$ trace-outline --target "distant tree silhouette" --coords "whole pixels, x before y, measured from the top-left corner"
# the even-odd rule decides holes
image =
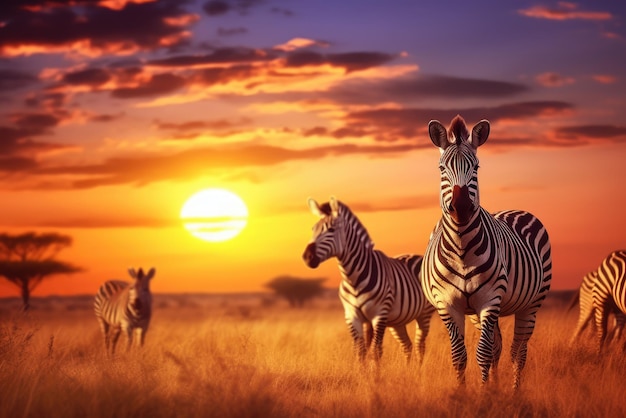
[[[292,307],[302,307],[305,302],[322,294],[325,289],[322,285],[326,278],[307,279],[288,276],[279,276],[264,285],[266,287],[272,289],[277,295],[286,299]]]
[[[29,232],[21,234],[13,235],[5,233],[0,233],[0,275],[20,289],[24,310],[28,310],[31,292],[47,277],[60,274],[70,274],[82,271],[82,269],[69,263],[54,259],[60,250],[71,245],[73,239],[69,236],[55,233],[42,233]]]

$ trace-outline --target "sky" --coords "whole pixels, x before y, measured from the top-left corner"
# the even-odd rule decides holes
[[[626,247],[624,168],[626,153],[626,3],[609,0],[576,2],[530,1],[216,0],[183,1],[117,0],[25,0],[0,3],[0,232],[58,232],[74,239],[56,258],[82,266],[84,272],[47,279],[32,296],[94,294],[101,283],[112,278],[127,279],[127,267],[156,267],[152,292],[259,292],[274,277],[326,278],[326,287],[337,287],[340,277],[333,259],[311,271],[300,258],[316,221],[306,203],[309,196],[323,203],[333,196],[348,205],[366,226],[377,248],[390,255],[424,252],[430,232],[440,216],[438,152],[428,137],[427,123],[434,118],[447,126],[457,113],[464,117],[469,128],[482,119],[491,121],[490,139],[478,150],[481,205],[487,210],[524,209],[536,214],[548,228],[553,250],[553,289],[572,289],[613,250]],[[187,198],[204,188],[223,188],[238,194],[248,205],[249,223],[238,237],[223,243],[203,242],[185,230],[178,214]],[[0,297],[18,295],[17,289],[0,277]]]

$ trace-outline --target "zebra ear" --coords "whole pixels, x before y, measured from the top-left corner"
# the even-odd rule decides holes
[[[314,198],[309,197],[307,201],[307,203],[312,214],[317,216],[319,217],[323,217],[325,216],[316,200],[312,199]]]
[[[472,145],[475,149],[482,145],[486,142],[490,132],[490,124],[488,120],[482,120],[472,128],[471,142]]]
[[[154,267],[152,267],[145,276],[144,275],[145,280],[151,280],[154,276],[156,271]]]
[[[428,125],[430,138],[434,145],[441,149],[445,149],[450,145],[446,128],[437,120],[431,120]]]
[[[128,268],[128,272],[130,276],[134,279],[138,278],[137,277],[137,273],[134,268]]]
[[[339,205],[337,199],[333,196],[331,196],[329,200],[329,204],[331,209],[332,218],[333,216],[335,218],[339,216]]]

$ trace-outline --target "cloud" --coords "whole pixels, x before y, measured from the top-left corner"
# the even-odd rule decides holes
[[[253,145],[225,148],[205,148],[189,150],[175,154],[146,156],[133,158],[115,158],[109,159],[100,164],[72,166],[42,167],[31,173],[35,175],[44,176],[49,179],[43,184],[47,188],[69,188],[84,189],[108,185],[127,184],[143,185],[159,181],[191,179],[211,174],[219,175],[227,169],[245,169],[253,167],[268,167],[292,161],[312,160],[335,156],[352,155],[393,156],[424,147],[425,144],[400,144],[391,146],[342,144],[306,149],[294,149],[265,145]],[[69,182],[59,180],[55,182],[53,178],[58,177],[65,179],[69,176],[74,176],[78,179]]]
[[[13,117],[15,125],[20,128],[34,132],[44,133],[46,129],[54,127],[59,123],[59,119],[53,115],[49,114],[35,113],[23,113],[21,114],[15,114]]]
[[[266,2],[263,0],[211,0],[205,3],[204,3],[202,7],[206,14],[210,16],[219,16],[224,15],[232,11],[236,12],[242,15],[248,14],[253,8]]]
[[[518,10],[518,13],[527,17],[561,21],[574,19],[600,21],[613,19],[613,15],[609,12],[595,11],[587,11],[579,10],[577,4],[575,3],[560,1],[557,7],[552,8],[545,6],[533,6],[527,9]]]
[[[104,7],[92,1],[62,2],[31,1],[30,7],[15,8],[2,14],[9,16],[0,27],[0,55],[6,56],[27,55],[41,53],[81,54],[91,56],[98,56],[104,54],[127,54],[143,50],[154,50],[179,44],[185,41],[189,35],[185,26],[179,24],[188,14],[181,6],[184,2],[165,0],[144,3],[128,2],[121,8]],[[185,19],[191,24],[195,19]]]
[[[36,165],[35,158],[38,153],[71,148],[68,146],[54,143],[34,141],[32,137],[44,134],[46,131],[47,122],[43,119],[39,121],[40,126],[20,126],[16,127],[6,126],[0,126],[0,162],[0,172],[8,172],[19,171],[32,168]]]
[[[107,229],[114,228],[159,228],[177,226],[181,224],[178,220],[149,218],[130,218],[126,215],[122,218],[117,218],[107,214],[104,214],[92,217],[72,218],[65,218],[47,219],[38,222],[34,225],[31,223],[19,226],[34,226],[44,228],[67,228],[90,229],[96,229],[103,228]]]
[[[72,85],[84,85],[96,87],[100,86],[108,82],[111,78],[111,74],[107,71],[101,68],[92,68],[88,69],[67,73],[62,76],[62,82]]]
[[[575,78],[564,76],[554,72],[547,72],[537,75],[535,78],[536,82],[541,85],[545,87],[560,87],[566,85],[575,83]]]
[[[576,126],[567,126],[557,128],[554,132],[556,138],[572,141],[603,140],[617,141],[622,142],[626,140],[626,126],[606,125],[580,125]]]
[[[375,52],[355,52],[331,54],[324,54],[308,50],[306,51],[296,51],[291,53],[286,56],[285,63],[285,68],[293,68],[321,66],[327,64],[336,67],[344,68],[348,72],[363,70],[371,67],[380,66],[394,59],[397,55]]]
[[[614,75],[602,74],[597,74],[592,76],[592,79],[597,82],[603,84],[612,84],[616,82],[617,82],[617,77],[613,76]]]
[[[29,86],[37,82],[37,78],[29,73],[20,71],[4,69],[0,69],[0,91],[5,91],[16,90],[25,87]]]
[[[368,103],[373,104],[391,101],[400,102],[409,102],[420,99],[439,98],[464,99],[469,98],[482,98],[489,99],[511,97],[530,91],[529,87],[523,84],[494,80],[456,77],[441,75],[426,75],[417,74],[403,77],[375,80],[359,80],[347,81],[339,85],[323,95],[330,99],[345,104],[363,104]]]
[[[327,47],[328,43],[326,42],[318,41],[306,38],[301,38],[297,37],[292,39],[285,43],[274,46],[274,50],[289,51],[293,51],[299,49],[315,46]]]
[[[241,47],[226,47],[217,49],[209,54],[199,55],[181,55],[158,60],[149,61],[147,65],[161,67],[189,67],[213,64],[235,64],[245,62],[259,62],[270,60],[276,56],[263,50]]]
[[[238,120],[220,119],[205,121],[191,121],[180,123],[172,123],[155,121],[155,125],[156,129],[164,131],[173,132],[173,134],[168,134],[167,139],[191,139],[196,138],[204,134],[209,134],[215,136],[229,136],[234,134],[240,132],[242,127],[252,125],[252,118],[243,117]]]
[[[504,120],[518,120],[546,115],[550,115],[567,112],[574,107],[569,103],[556,101],[536,101],[534,102],[522,102],[490,107],[483,107],[452,109],[420,108],[385,108],[350,112],[345,116],[346,127],[367,127],[367,133],[380,141],[390,142],[418,137],[423,133],[430,120],[435,119],[445,124],[458,114],[464,117],[467,123],[476,122],[487,117],[492,123]]]
[[[163,73],[165,74],[156,74],[143,84],[133,87],[124,87],[114,89],[111,93],[112,97],[123,99],[130,99],[152,97],[159,96],[172,93],[181,88],[186,84],[185,79],[174,74]]]

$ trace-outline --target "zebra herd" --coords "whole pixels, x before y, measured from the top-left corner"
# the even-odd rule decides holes
[[[528,342],[533,333],[537,314],[550,288],[552,273],[551,247],[546,229],[536,217],[527,211],[509,210],[491,214],[481,207],[479,197],[477,148],[486,142],[490,129],[489,121],[482,120],[469,132],[463,119],[457,115],[448,130],[436,120],[429,123],[429,138],[440,151],[440,197],[441,217],[432,231],[424,256],[412,254],[390,257],[375,248],[367,230],[347,205],[331,197],[329,202],[321,204],[312,199],[308,200],[309,210],[320,219],[313,227],[313,236],[302,256],[307,266],[314,269],[330,258],[336,258],[341,276],[339,295],[358,359],[364,360],[373,342],[373,356],[377,361],[382,356],[384,332],[388,327],[401,346],[408,362],[414,349],[405,325],[416,320],[415,343],[421,363],[433,313],[437,312],[449,334],[452,362],[459,385],[464,384],[467,355],[465,343],[465,319],[467,315],[480,334],[476,354],[483,384],[488,381],[491,371],[497,368],[502,350],[502,337],[498,322],[501,316],[514,315],[514,333],[511,349],[514,389],[520,386],[520,376],[526,362]],[[133,334],[139,333],[139,343],[143,345],[151,315],[151,296],[149,284],[155,273],[154,267],[148,271],[129,269],[133,282],[109,281],[101,286],[95,298],[95,313],[103,332],[106,351],[112,355],[122,330],[127,334],[129,349],[133,342]],[[615,251],[604,260],[596,271],[586,275],[579,290],[580,314],[573,340],[590,324],[596,329],[598,351],[606,344],[609,314],[615,317],[611,338],[618,339],[626,323],[626,251]]]
[[[477,171],[478,167],[477,148],[486,142],[490,129],[489,121],[482,120],[469,132],[462,117],[456,116],[447,131],[438,121],[430,121],[429,134],[432,142],[440,151],[439,167],[441,172],[440,193],[441,218],[432,232],[424,255],[405,255],[391,258],[376,250],[364,226],[346,205],[331,197],[329,202],[321,205],[311,198],[308,202],[311,212],[320,218],[313,228],[313,236],[302,256],[307,266],[315,268],[322,262],[332,257],[337,259],[342,280],[338,291],[358,358],[364,359],[373,339],[375,360],[382,356],[382,340],[385,329],[389,326],[409,360],[411,348],[405,325],[416,319],[416,342],[422,359],[431,316],[436,311],[446,327],[450,338],[452,362],[460,385],[464,384],[467,353],[464,339],[466,315],[480,332],[476,355],[483,383],[487,382],[491,371],[497,368],[502,348],[502,338],[498,322],[500,316],[515,315],[515,321],[511,355],[513,366],[513,388],[519,388],[520,376],[526,362],[528,342],[534,330],[537,313],[550,288],[552,273],[551,247],[547,231],[540,221],[528,211],[509,210],[491,214],[480,206]],[[585,325],[593,314],[600,347],[605,341],[608,313],[615,313],[618,333],[626,321],[626,251],[618,251],[607,258],[593,277],[592,291],[580,290],[581,316],[575,338],[583,328],[583,305],[588,311],[584,319]]]

